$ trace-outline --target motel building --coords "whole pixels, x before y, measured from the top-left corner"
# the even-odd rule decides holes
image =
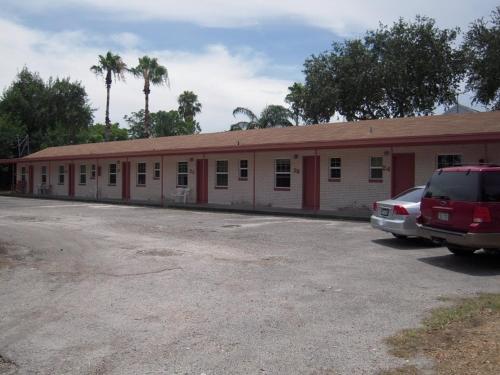
[[[53,147],[42,150],[19,159],[0,160],[2,164],[9,163],[15,165],[11,188],[20,195],[111,202],[121,202],[170,206],[176,205],[235,208],[243,210],[324,213],[342,216],[368,217],[373,202],[393,196],[413,186],[425,184],[435,169],[457,164],[500,163],[500,111],[492,112],[363,121],[357,122],[214,133]]]

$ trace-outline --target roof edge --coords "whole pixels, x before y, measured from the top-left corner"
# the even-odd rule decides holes
[[[281,143],[263,145],[231,146],[188,149],[139,151],[133,152],[126,152],[103,154],[80,154],[69,156],[41,157],[34,157],[26,156],[20,159],[15,159],[16,163],[23,162],[58,160],[106,159],[120,157],[154,156],[159,155],[173,155],[227,153],[269,151],[301,149],[350,148],[385,147],[412,146],[442,144],[465,143],[487,143],[500,142],[500,132],[489,132],[487,133],[476,133],[452,134],[425,136],[401,137],[391,137],[368,139],[360,139],[340,141]]]

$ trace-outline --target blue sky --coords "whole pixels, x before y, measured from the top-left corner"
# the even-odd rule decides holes
[[[332,42],[363,35],[368,29],[377,27],[379,21],[389,25],[399,17],[412,18],[417,14],[432,16],[442,28],[458,26],[466,30],[469,23],[480,16],[487,17],[497,4],[493,1],[415,1],[410,4],[394,0],[373,1],[353,0],[343,3],[324,0],[299,1],[295,0],[249,0],[243,3],[227,0],[195,1],[145,0],[141,1],[123,0],[3,0],[0,12],[0,55],[10,57],[1,61],[0,87],[5,88],[24,65],[38,72],[45,78],[49,76],[69,76],[84,83],[95,111],[95,121],[102,121],[104,116],[105,90],[102,82],[89,72],[89,67],[96,62],[98,54],[110,49],[122,55],[129,65],[135,65],[138,57],[146,54],[157,57],[169,69],[171,87],[152,88],[151,105],[153,110],[175,109],[177,96],[184,90],[192,90],[198,94],[204,109],[199,119],[204,132],[226,130],[234,120],[231,114],[233,107],[246,106],[258,113],[266,104],[282,104],[289,85],[304,78],[301,71],[305,57],[327,50]],[[144,106],[140,81],[129,77],[125,83],[119,82],[113,86],[111,96],[111,118],[123,124],[123,116]],[[468,104],[469,96],[463,95],[463,101]]]

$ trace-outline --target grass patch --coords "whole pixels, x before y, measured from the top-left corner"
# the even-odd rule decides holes
[[[500,374],[500,294],[482,294],[474,298],[449,299],[453,304],[449,307],[444,307],[433,310],[429,316],[423,322],[423,327],[405,330],[385,340],[390,348],[390,353],[394,356],[407,359],[422,355],[433,360],[435,373],[440,374],[476,374],[487,375]],[[413,366],[407,366],[381,373],[386,375],[397,374],[413,375],[422,373],[419,369]]]

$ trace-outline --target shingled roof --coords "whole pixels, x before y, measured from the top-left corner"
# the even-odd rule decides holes
[[[26,161],[60,159],[80,159],[85,158],[145,155],[161,155],[228,152],[287,149],[361,147],[478,142],[500,142],[500,111],[493,112],[472,113],[443,116],[434,116],[373,120],[282,128],[262,129],[167,137],[64,146],[47,148],[21,159]]]

